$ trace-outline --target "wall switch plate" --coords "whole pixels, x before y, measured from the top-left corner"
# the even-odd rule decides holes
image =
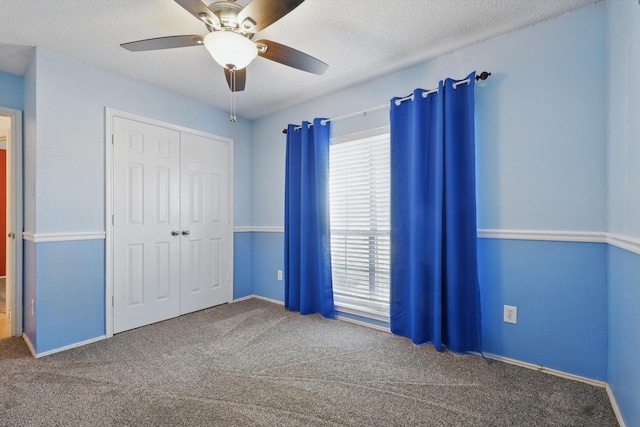
[[[508,323],[517,324],[517,308],[516,306],[504,305],[504,322]]]
[[[281,270],[277,270],[277,279],[278,281],[282,281],[283,279],[283,271]]]

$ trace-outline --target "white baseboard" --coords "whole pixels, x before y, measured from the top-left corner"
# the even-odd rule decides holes
[[[26,338],[25,340],[35,358],[38,358],[46,356],[86,345],[96,342],[101,341],[107,338],[106,335],[101,336],[97,337],[58,348],[39,353],[35,353],[32,346],[28,340],[28,336],[27,338],[26,335],[22,335]]]
[[[235,299],[230,303],[234,303],[243,301],[255,298],[283,306],[284,302],[277,300],[257,295],[253,294],[247,296],[236,299]]]
[[[610,402],[611,405],[620,427],[626,427],[625,423],[619,408],[609,384],[606,384],[606,389]]]
[[[269,302],[283,306],[284,306],[284,302],[278,300],[265,297],[257,295],[254,295],[254,299],[255,298]]]
[[[23,339],[31,353],[34,358],[36,357],[36,355],[34,347],[29,338],[24,332],[22,335],[22,337]]]
[[[620,427],[626,427],[625,423],[614,395],[608,383],[604,381],[594,380],[589,378],[576,375],[538,365],[488,353],[483,354],[487,358],[518,366],[557,376],[568,379],[578,381],[599,387],[605,388],[611,405]]]
[[[343,316],[337,314],[336,319],[339,320],[355,324],[366,327],[384,332],[391,333],[389,328],[385,328],[385,327],[358,320]]]
[[[248,300],[256,297],[253,295],[249,295],[247,296],[235,299],[232,300],[231,303],[235,303]]]
[[[335,319],[343,321],[356,324],[385,332],[391,332],[388,328],[353,319],[343,316],[337,315]],[[248,296],[247,296],[233,300],[232,303],[239,302],[255,298],[283,306],[284,304],[283,302],[273,299],[253,294]]]
[[[603,388],[607,386],[606,382],[568,373],[561,371],[534,364],[489,353],[483,353],[484,357],[495,360],[518,366],[557,376],[568,379],[578,381]]]
[[[366,327],[390,333],[389,329],[384,327],[368,323],[343,316],[337,315],[336,318],[338,320],[344,321]],[[273,299],[253,294],[248,296],[247,296],[233,300],[232,303],[239,302],[255,298],[283,306],[284,304],[283,302]]]

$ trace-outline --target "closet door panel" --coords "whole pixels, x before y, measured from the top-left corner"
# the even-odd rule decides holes
[[[180,234],[174,234],[180,227],[180,132],[132,120],[114,117],[114,198],[113,202],[114,224],[113,248],[114,306],[114,333],[161,321],[180,314]]]
[[[181,150],[182,156],[182,195],[181,200],[182,236],[181,313],[188,313],[232,301],[232,292],[230,277],[230,254],[229,182],[229,143],[193,134],[183,133]]]

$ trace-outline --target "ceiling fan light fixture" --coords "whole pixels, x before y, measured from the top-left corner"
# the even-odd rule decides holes
[[[244,69],[258,54],[258,50],[255,44],[250,40],[240,34],[230,31],[216,31],[206,35],[203,43],[215,61],[222,66],[228,69]]]

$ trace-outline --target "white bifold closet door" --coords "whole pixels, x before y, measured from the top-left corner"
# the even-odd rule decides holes
[[[227,302],[232,298],[230,275],[229,168],[229,150],[227,142],[114,116],[114,161],[113,198],[114,226],[113,230],[114,334]]]
[[[230,301],[232,297],[230,278],[230,264],[229,195],[228,143],[182,132],[181,147],[182,156],[181,179],[181,228],[183,235],[181,239],[181,315]]]

